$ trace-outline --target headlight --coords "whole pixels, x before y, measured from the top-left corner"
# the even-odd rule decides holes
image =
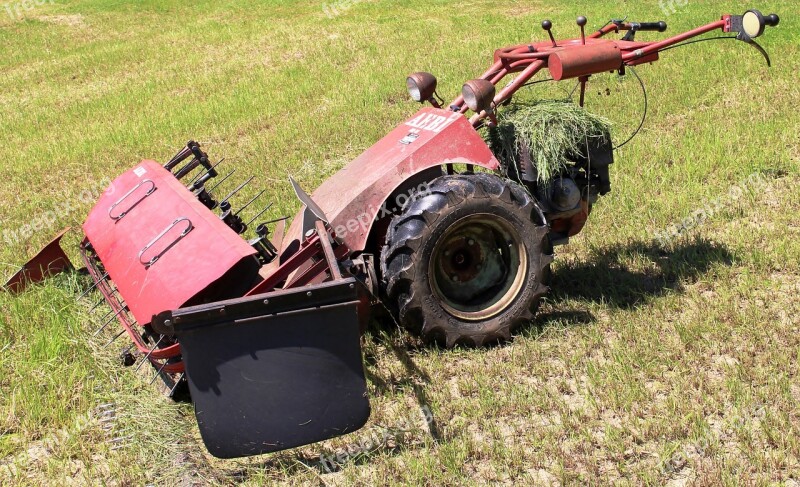
[[[484,111],[491,112],[491,105],[495,96],[495,87],[490,81],[482,79],[475,79],[469,81],[462,86],[462,95],[466,104],[471,110],[477,113]]]
[[[763,34],[765,26],[762,14],[758,11],[754,10],[749,10],[743,16],[743,28],[746,34],[751,38],[756,38]]]
[[[742,16],[742,28],[745,34],[752,39],[755,39],[763,34],[766,26],[770,26],[774,27],[778,25],[780,20],[776,14],[771,14],[765,17],[759,10],[749,10]]]
[[[432,74],[425,72],[417,72],[408,76],[406,81],[408,90],[411,97],[414,101],[422,103],[431,99],[436,91],[437,83],[437,79]]]

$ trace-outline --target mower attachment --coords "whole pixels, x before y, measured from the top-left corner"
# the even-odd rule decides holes
[[[358,310],[364,288],[353,278],[341,278],[330,282],[204,305],[158,314],[151,323],[157,332],[176,337],[180,344],[190,390],[201,435],[210,453],[219,458],[242,457],[277,451],[328,439],[355,431],[365,424],[370,413],[361,354]]]
[[[68,257],[60,246],[60,240],[71,229],[67,228],[62,231],[31,259],[16,273],[4,284],[3,289],[13,293],[19,293],[25,290],[28,284],[40,282],[48,277],[73,269],[73,267]]]

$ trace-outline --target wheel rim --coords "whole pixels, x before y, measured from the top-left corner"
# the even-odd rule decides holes
[[[496,215],[486,214],[474,214],[457,221],[436,242],[430,263],[429,276],[432,291],[443,307],[449,314],[465,320],[476,321],[484,320],[499,314],[515,301],[523,289],[528,267],[527,253],[518,232],[510,223]]]

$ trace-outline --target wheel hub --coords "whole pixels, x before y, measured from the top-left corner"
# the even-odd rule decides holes
[[[523,287],[528,264],[525,249],[517,231],[506,221],[493,215],[479,214],[463,218],[448,229],[437,242],[432,255],[430,274],[431,288],[447,312],[462,319],[473,320],[483,320],[502,312],[519,294]]]

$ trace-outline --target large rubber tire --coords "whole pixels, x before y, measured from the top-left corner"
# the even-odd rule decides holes
[[[477,346],[508,340],[516,329],[532,320],[542,298],[548,290],[552,249],[543,215],[533,198],[518,184],[491,174],[446,175],[433,181],[427,194],[412,202],[391,222],[381,257],[381,267],[386,296],[396,312],[399,322],[410,331],[420,334],[426,342],[436,342],[448,348],[458,345]]]

